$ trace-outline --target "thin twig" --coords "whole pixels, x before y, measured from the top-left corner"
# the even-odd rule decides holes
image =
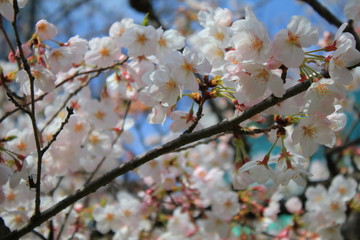
[[[42,235],[42,234],[35,230],[30,231],[39,238],[43,240],[47,240],[47,238]]]
[[[19,69],[21,69],[21,64],[20,60],[18,56],[16,56],[16,53],[15,49],[12,44],[3,26],[2,19],[2,17],[0,17],[0,29],[4,36],[7,43],[10,48],[11,51],[15,58]]]
[[[113,147],[114,145],[122,134],[123,133],[126,120],[127,117],[131,106],[132,101],[128,101],[126,106],[125,113],[123,119],[122,125],[120,130],[117,134],[116,138],[112,141],[111,146]],[[87,178],[86,183],[91,182],[91,181],[105,160],[106,158],[106,156],[103,156],[102,160],[99,163],[88,179]]]
[[[16,99],[14,97],[12,93],[12,91],[8,90],[7,92],[7,96],[8,96],[10,101],[13,102],[14,105],[20,109],[25,113],[29,115],[31,114],[31,112],[23,107],[22,105],[18,103]]]
[[[185,151],[191,149],[192,149],[197,146],[204,144],[207,144],[218,139],[220,137],[226,135],[226,133],[223,133],[219,134],[208,139],[203,141],[199,141],[192,144],[190,144],[186,146],[178,148],[170,152],[178,152]]]
[[[41,151],[42,155],[46,152],[54,141],[56,141],[57,136],[58,136],[63,129],[64,127],[68,122],[72,114],[73,115],[74,113],[73,108],[69,107],[67,107],[67,115],[65,119],[61,124],[58,130],[53,134],[52,138],[48,143]]]
[[[111,146],[113,147],[115,143],[116,143],[118,139],[122,134],[124,130],[125,122],[129,112],[131,105],[132,101],[128,101],[126,107],[121,128],[116,137],[112,142]],[[68,219],[72,210],[73,210],[74,204],[72,204],[66,214],[63,222],[59,231],[57,238],[57,240],[60,240],[60,238],[65,227]],[[87,178],[85,182],[87,183],[92,181],[93,178],[100,168],[103,163],[106,159],[106,156],[103,156],[103,157],[94,170],[89,177],[90,178]]]
[[[100,73],[100,72],[90,78],[83,84],[80,86],[73,92],[69,94],[63,103],[58,109],[52,116],[44,125],[40,131],[40,133],[44,133],[43,132],[53,121],[58,115],[65,107],[69,100],[80,92],[83,88],[89,84],[91,80],[97,77]]]

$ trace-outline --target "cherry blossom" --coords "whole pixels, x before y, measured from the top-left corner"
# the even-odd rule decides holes
[[[357,185],[356,181],[352,178],[346,178],[342,175],[337,175],[333,180],[331,185],[329,189],[329,194],[335,198],[340,199],[343,201],[347,201],[351,199],[355,196],[356,192]]]
[[[271,42],[264,24],[257,20],[253,12],[248,8],[246,8],[245,13],[245,19],[235,21],[232,25],[231,28],[234,33],[232,40],[235,48],[240,54],[242,58],[246,60],[250,60],[261,63],[265,61],[269,58],[270,52],[269,46]]]
[[[286,29],[279,31],[271,42],[265,23],[260,22],[249,7],[244,7],[245,15],[241,20],[228,9],[214,8],[207,3],[196,0],[188,0],[193,9],[186,9],[185,2],[178,14],[198,21],[200,25],[194,32],[152,27],[145,21],[140,25],[128,17],[111,24],[108,36],[82,38],[77,35],[62,42],[55,40],[58,28],[44,19],[38,22],[31,37],[14,42],[14,51],[8,54],[10,63],[0,62],[1,91],[0,130],[0,217],[14,233],[21,233],[37,219],[45,222],[36,227],[37,235],[85,239],[90,239],[94,232],[117,239],[191,239],[233,240],[243,238],[266,238],[287,239],[308,238],[341,239],[341,230],[350,214],[356,210],[359,186],[356,178],[359,150],[341,130],[354,118],[355,101],[348,98],[356,94],[358,73],[352,67],[360,62],[357,39],[345,30],[351,30],[351,21],[340,26],[333,39],[330,33],[326,34],[318,50],[318,32],[305,17],[293,16]],[[0,2],[0,14],[10,21],[14,20],[12,1],[4,0]],[[350,0],[345,9],[346,17],[356,20],[355,7]],[[324,149],[328,158],[313,156],[320,144],[332,149]],[[29,233],[19,238],[32,239],[35,232]],[[290,220],[284,227],[281,223],[286,214]],[[92,87],[101,77],[103,85]],[[266,151],[259,158],[258,149]],[[53,214],[50,225],[47,214]],[[19,2],[20,8],[26,4],[24,0]],[[26,59],[19,58],[21,50]],[[79,200],[72,208],[73,199]]]
[[[157,40],[157,34],[155,28],[151,26],[144,26],[136,25],[126,30],[122,36],[123,46],[128,49],[129,56],[135,57],[144,55],[145,56],[153,55],[156,53],[157,45],[156,38]]]
[[[62,72],[68,71],[72,67],[72,63],[73,55],[71,49],[68,47],[61,47],[53,49],[49,52],[49,53],[48,57],[50,66],[50,70],[55,74],[56,74],[61,71]]]
[[[121,221],[121,217],[120,214],[117,214],[117,206],[113,205],[108,205],[103,208],[99,207],[96,207],[93,212],[93,216],[97,223],[96,225],[96,229],[100,232],[104,234],[111,230],[116,231],[120,225]]]
[[[43,19],[37,22],[35,27],[36,29],[36,33],[41,40],[46,40],[53,39],[57,34],[57,29],[54,24],[48,22],[47,20]]]
[[[90,50],[85,53],[85,55],[84,59],[86,63],[92,65],[96,65],[100,67],[105,67],[109,66],[113,64],[115,60],[118,60],[121,54],[121,49],[117,48],[115,43],[113,39],[109,37],[105,37],[101,38],[93,38],[93,39],[89,41],[89,44]]]
[[[181,96],[183,88],[178,81],[174,72],[170,67],[166,67],[166,68],[159,70],[153,72],[149,74],[144,76],[144,81],[150,85],[143,90],[143,91],[150,96],[156,101],[161,103],[163,105],[169,107],[174,105]]]
[[[294,68],[300,66],[303,62],[304,58],[304,54],[303,47],[309,47],[317,43],[318,39],[318,30],[310,25],[310,21],[305,18],[301,16],[292,16],[291,20],[286,29],[279,31],[276,35],[273,44],[273,52],[276,58],[278,58],[285,66]]]
[[[126,30],[134,26],[134,20],[129,18],[125,18],[120,21],[118,21],[112,24],[109,30],[109,36],[111,37],[115,40],[119,47],[122,47],[124,43],[123,44],[122,36]]]
[[[220,192],[217,198],[213,201],[212,208],[213,213],[218,217],[224,220],[229,220],[235,215],[239,212],[240,208],[240,203],[239,205],[237,194],[233,192]]]
[[[49,70],[39,65],[36,65],[38,66],[34,66],[31,70],[31,73],[34,78],[34,83],[37,88],[44,92],[48,92],[52,91],[55,87],[55,77],[53,73]],[[17,79],[15,80],[21,84],[21,90],[24,94],[29,95],[30,95],[30,80],[28,74],[25,70],[20,70],[17,74]]]
[[[335,81],[336,81],[341,84],[350,84],[353,79],[353,77],[351,71],[346,68],[354,65],[360,61],[360,52],[356,50],[349,40],[348,41],[340,46],[334,53],[329,63],[329,73],[331,77]]]
[[[301,147],[303,155],[307,157],[313,155],[317,149],[319,143],[326,146],[331,147],[335,144],[335,136],[334,132],[330,128],[330,122],[327,118],[312,115],[300,121],[299,125],[296,127],[292,135],[292,139],[295,143],[299,143]]]

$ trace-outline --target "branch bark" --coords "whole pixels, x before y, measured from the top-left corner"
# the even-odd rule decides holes
[[[136,157],[130,161],[122,164],[118,167],[108,172],[104,175],[96,179],[91,182],[48,209],[31,218],[30,221],[20,228],[7,235],[3,236],[0,240],[9,240],[21,237],[30,232],[36,227],[40,225],[63,210],[70,205],[94,192],[98,189],[108,184],[116,178],[152,160],[153,159],[193,142],[218,134],[228,132],[232,132],[240,123],[269,108],[308,89],[311,85],[311,81],[307,80],[288,89],[282,98],[278,98],[272,95],[250,108],[244,111],[242,115],[229,120],[225,120],[217,124],[196,132],[184,134],[177,138],[161,146],[155,148],[142,155]]]

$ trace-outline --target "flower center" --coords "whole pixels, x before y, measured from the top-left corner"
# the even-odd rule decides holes
[[[194,72],[194,69],[192,64],[186,61],[185,60],[182,66],[182,68],[188,72]]]
[[[175,81],[173,80],[171,80],[165,83],[165,89],[168,90],[176,88],[177,85]]]
[[[158,44],[162,47],[167,47],[167,43],[166,39],[160,38],[158,42]]]
[[[99,110],[95,113],[94,112],[94,116],[99,120],[103,120],[106,115],[105,113]]]
[[[136,42],[137,42],[142,45],[146,45],[145,44],[148,40],[148,38],[143,34],[138,34],[137,37]]]
[[[332,95],[329,93],[331,93],[327,87],[327,85],[325,84],[318,84],[315,89],[320,96],[328,96]]]
[[[17,147],[19,151],[23,151],[26,150],[27,144],[25,142],[21,141],[17,144]]]
[[[109,56],[110,54],[110,52],[108,48],[104,47],[100,50],[100,55],[103,57]]]
[[[302,126],[304,127],[302,127],[303,129],[304,136],[308,136],[308,137],[312,138],[316,135],[316,131],[317,132],[315,128],[311,127]]]
[[[94,145],[100,142],[100,138],[96,135],[91,135],[89,138],[90,143]]]
[[[252,44],[251,47],[254,51],[258,51],[263,48],[263,42],[261,40],[256,37],[256,38],[252,40]]]
[[[293,35],[292,32],[288,31],[288,37],[287,42],[291,44],[298,46],[296,47],[301,47],[300,43],[299,42],[299,36],[297,35]]]
[[[339,186],[338,191],[341,195],[345,195],[347,193],[347,189],[344,187],[340,187]]]
[[[214,35],[215,39],[216,39],[220,41],[221,41],[225,38],[223,33],[222,32],[218,32]]]

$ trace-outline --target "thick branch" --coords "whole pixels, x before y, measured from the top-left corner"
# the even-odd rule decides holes
[[[342,22],[335,16],[324,6],[316,0],[301,0],[311,6],[318,14],[331,24],[337,27],[340,27],[342,24]]]
[[[103,186],[107,185],[116,178],[148,162],[153,159],[170,152],[187,144],[218,134],[226,132],[232,132],[240,123],[269,108],[308,89],[311,83],[307,80],[287,90],[285,94],[282,98],[277,98],[272,95],[261,102],[248,109],[240,116],[222,122],[204,129],[192,133],[184,134],[177,138],[161,146],[155,148],[142,155],[135,158],[128,162],[122,164],[118,167],[110,171],[104,175],[96,179],[67,197],[50,208],[42,212],[19,229],[1,238],[0,240],[9,240],[21,237],[28,233],[33,229],[57,214],[75,202],[87,196]]]

